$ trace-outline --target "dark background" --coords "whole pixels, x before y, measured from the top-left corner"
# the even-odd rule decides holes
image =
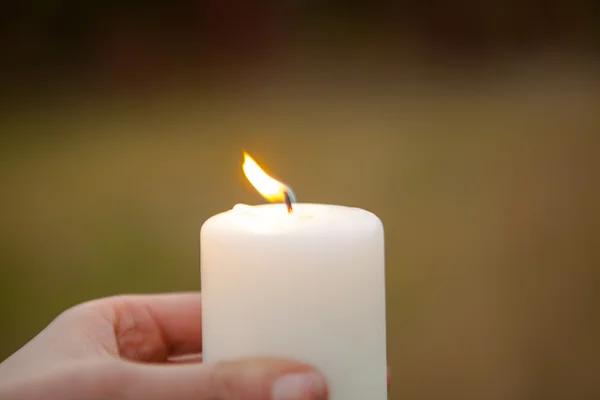
[[[381,217],[386,228],[389,362],[393,373],[392,399],[591,399],[600,397],[599,243],[598,174],[600,82],[598,74],[599,5],[591,1],[271,1],[39,1],[4,1],[0,7],[0,87],[1,181],[0,218],[0,360],[15,351],[65,308],[87,299],[121,293],[199,290],[198,235],[203,220],[240,202],[262,203],[240,172],[243,148],[274,174],[291,185],[301,201],[343,204],[367,208]]]

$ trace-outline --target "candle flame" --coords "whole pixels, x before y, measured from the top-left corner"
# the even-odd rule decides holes
[[[288,187],[282,183],[271,177],[263,170],[247,152],[244,152],[243,170],[247,178],[259,193],[267,200],[271,202],[284,201],[286,192],[291,193]]]

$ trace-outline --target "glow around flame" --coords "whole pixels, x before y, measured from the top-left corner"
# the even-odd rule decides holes
[[[285,194],[287,191],[294,202],[295,200],[293,193],[286,185],[267,175],[248,153],[244,152],[243,170],[248,180],[265,199],[271,202],[285,201]]]

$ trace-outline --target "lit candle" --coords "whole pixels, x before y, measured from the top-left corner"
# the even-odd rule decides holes
[[[203,298],[203,360],[208,363],[248,357],[269,356],[289,358],[308,363],[319,369],[328,380],[331,400],[387,400],[384,253],[384,232],[380,219],[370,212],[357,208],[317,204],[297,204],[290,188],[269,176],[245,153],[244,171],[248,179],[267,200],[284,202],[257,206],[239,205],[206,221],[201,230],[201,279]]]

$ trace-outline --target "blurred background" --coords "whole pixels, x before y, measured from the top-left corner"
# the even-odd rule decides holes
[[[386,229],[389,362],[393,371],[392,399],[590,399],[600,397],[599,190],[600,95],[599,58],[600,8],[597,2],[576,0],[438,1],[217,1],[4,1],[0,7],[0,138],[0,225],[0,360],[14,352],[64,309],[88,299],[122,293],[199,290],[199,229],[205,219],[240,202],[263,202],[241,173],[243,148],[268,170],[292,186],[301,201],[342,204],[366,208],[380,216]]]

